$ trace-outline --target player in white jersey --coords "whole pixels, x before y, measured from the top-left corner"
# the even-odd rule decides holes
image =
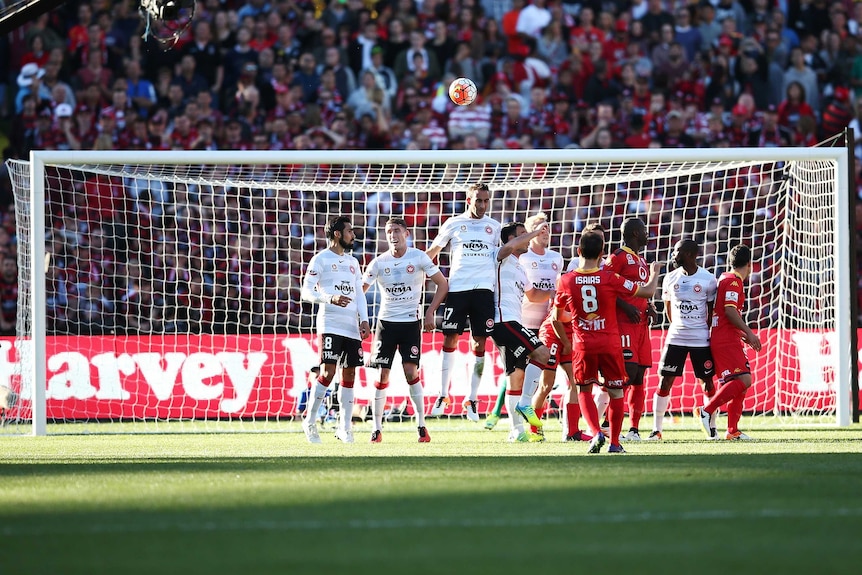
[[[496,268],[494,340],[504,357],[506,373],[509,379],[507,394],[507,404],[511,426],[509,441],[543,441],[543,437],[528,433],[523,426],[523,420],[540,429],[543,423],[537,418],[531,403],[537,380],[527,383],[524,376],[528,361],[537,364],[539,371],[547,365],[549,358],[549,351],[534,331],[522,325],[522,310],[524,299],[539,302],[547,298],[547,294],[531,285],[518,257],[526,252],[530,241],[546,231],[547,223],[543,223],[529,234],[522,223],[514,222],[504,225],[501,231],[501,241],[504,245],[495,251]]]
[[[363,364],[361,341],[370,335],[366,299],[362,295],[362,285],[359,261],[345,251],[352,249],[355,236],[350,219],[346,215],[331,219],[324,229],[328,242],[328,248],[313,256],[308,266],[301,290],[301,299],[319,305],[316,324],[319,342],[321,369],[308,410],[302,424],[307,438],[311,443],[321,443],[316,424],[317,411],[336,372],[337,367],[341,368],[339,397],[341,417],[335,436],[345,443],[353,443],[351,423],[354,401],[355,368]]]
[[[490,192],[487,184],[477,183],[468,188],[466,199],[467,211],[444,222],[426,253],[433,261],[445,246],[450,246],[449,292],[446,299],[441,327],[444,335],[441,369],[440,390],[430,413],[431,417],[443,415],[450,402],[449,396],[449,381],[459,337],[464,332],[469,318],[471,332],[472,370],[470,394],[463,404],[466,416],[472,421],[478,422],[477,393],[484,367],[486,343],[494,328],[494,284],[495,262],[493,254],[500,238],[500,223],[485,215],[490,205]]]
[[[550,242],[550,229],[547,216],[543,211],[527,218],[524,224],[527,233],[532,232],[544,225],[545,230],[530,241],[527,251],[520,256],[519,260],[527,276],[528,282],[536,292],[536,301],[532,301],[528,298],[524,299],[522,309],[522,324],[537,333],[548,313],[554,294],[557,280],[562,272],[563,258],[558,252],[548,249]],[[551,367],[545,379],[550,379],[550,387],[544,384],[534,398],[533,406],[539,419],[541,419],[541,410],[554,382],[555,368]],[[485,429],[493,429],[501,415],[502,405],[505,400],[507,386],[503,385],[500,390],[496,405],[486,419]],[[527,379],[541,376],[528,367]]]
[[[380,379],[374,384],[375,394],[372,404],[373,426],[371,442],[382,443],[382,420],[391,368],[396,350],[400,353],[402,366],[417,419],[419,442],[430,442],[430,435],[425,427],[423,390],[419,375],[419,367],[423,324],[426,330],[433,328],[435,312],[448,293],[448,282],[439,268],[423,251],[408,246],[409,231],[403,218],[390,218],[384,228],[389,249],[372,260],[366,269],[363,280],[363,289],[367,290],[375,282],[379,288],[381,301],[377,316],[370,365],[380,369]],[[422,298],[426,277],[436,285],[436,291],[422,321]]]
[[[663,419],[669,403],[669,396],[674,381],[682,375],[686,358],[690,357],[694,373],[702,382],[705,394],[709,399],[714,393],[714,366],[709,344],[709,330],[717,289],[717,282],[713,274],[698,265],[697,260],[700,250],[698,244],[692,240],[680,240],[674,246],[671,258],[676,268],[664,277],[662,294],[666,315],[670,323],[666,336],[659,366],[661,381],[653,399],[654,426],[648,440],[661,440]]]

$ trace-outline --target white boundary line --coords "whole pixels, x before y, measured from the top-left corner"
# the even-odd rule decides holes
[[[807,519],[850,517],[862,517],[862,508],[806,509],[765,509],[749,511],[721,510],[702,510],[686,512],[654,512],[535,517],[531,518],[516,517],[492,519],[413,518],[409,519],[354,519],[342,521],[297,520],[199,521],[156,521],[151,523],[123,524],[99,523],[69,526],[55,525],[32,526],[6,525],[0,531],[3,537],[25,537],[67,534],[110,534],[176,532],[281,531],[327,531],[339,529],[375,530],[445,528],[486,528],[541,527],[590,524],[594,525],[665,521],[678,521],[682,522],[712,520]]]

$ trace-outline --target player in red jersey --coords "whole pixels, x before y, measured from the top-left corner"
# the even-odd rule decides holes
[[[610,452],[619,453],[625,452],[618,442],[624,415],[622,388],[627,379],[616,315],[617,296],[632,295],[644,298],[653,297],[657,287],[659,264],[654,262],[650,267],[650,276],[647,283],[642,286],[598,266],[604,250],[603,234],[588,232],[581,235],[578,249],[579,265],[575,270],[562,276],[555,299],[555,319],[561,320],[566,312],[571,313],[573,328],[572,352],[574,381],[579,387],[579,399],[582,412],[593,433],[589,453],[598,453],[606,439],[599,427],[598,415],[591,393],[592,385],[598,383],[599,369],[604,377],[604,384],[610,395]],[[565,334],[557,334],[562,339]]]
[[[621,296],[617,301],[617,321],[619,326],[624,362],[629,381],[627,387],[630,428],[624,439],[628,441],[640,441],[639,422],[644,410],[645,399],[644,382],[645,371],[652,366],[652,349],[649,330],[649,325],[656,315],[655,309],[647,299],[631,296]],[[623,240],[622,247],[616,250],[607,258],[605,269],[615,272],[624,278],[641,285],[646,283],[649,273],[649,266],[640,253],[646,246],[648,239],[647,228],[643,221],[637,218],[627,218],[621,226]]]
[[[758,352],[762,347],[758,337],[748,326],[742,316],[744,305],[743,285],[751,272],[751,251],[748,246],[741,244],[731,249],[728,260],[732,270],[721,275],[719,279],[710,343],[714,362],[722,387],[706,406],[695,410],[709,438],[712,434],[710,423],[711,415],[727,402],[727,440],[747,440],[752,438],[739,431],[738,427],[746,394],[752,383],[751,371],[743,343]]]

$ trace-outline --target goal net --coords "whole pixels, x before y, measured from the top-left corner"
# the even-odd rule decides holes
[[[426,249],[444,220],[465,210],[465,189],[474,182],[486,182],[493,192],[489,215],[504,223],[544,211],[551,222],[551,246],[569,262],[580,231],[594,221],[606,227],[610,250],[620,245],[620,222],[633,215],[644,219],[651,235],[645,258],[666,262],[677,239],[694,238],[702,248],[701,264],[716,276],[725,270],[728,250],[741,241],[753,247],[754,272],[749,280],[747,321],[758,327],[764,350],[750,354],[754,384],[744,407],[748,416],[779,426],[849,422],[850,370],[856,368],[851,342],[848,181],[845,149],[722,149],[718,150],[543,150],[444,152],[33,152],[30,162],[9,161],[17,209],[18,336],[0,340],[0,384],[18,396],[3,412],[5,431],[41,433],[48,431],[285,429],[303,406],[303,393],[318,358],[312,307],[299,301],[300,284],[311,255],[324,248],[323,225],[332,215],[350,215],[358,236],[354,252],[362,265],[387,248],[382,228],[390,214],[406,218],[415,248]],[[440,332],[424,336],[421,365],[428,403],[439,391]],[[450,388],[454,400],[447,417],[462,418],[461,400],[469,391],[467,335],[461,341]],[[503,375],[499,354],[490,347],[480,390],[480,413],[490,411]],[[702,396],[689,370],[673,389],[670,412],[689,415]],[[387,407],[390,417],[410,416],[406,381],[396,364]],[[373,397],[374,370],[359,368],[356,388],[359,405]],[[658,323],[651,332],[656,366],[666,323]],[[647,373],[647,398],[651,397],[659,379],[655,367]],[[378,299],[373,288],[367,294],[373,319]],[[438,260],[447,274],[448,249]]]

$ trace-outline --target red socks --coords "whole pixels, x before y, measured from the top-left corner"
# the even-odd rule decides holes
[[[590,430],[593,435],[598,434],[600,431],[598,416],[598,411],[591,392],[588,387],[579,387],[578,395],[581,412]]]
[[[645,386],[642,384],[638,385],[629,385],[628,397],[630,424],[631,428],[639,428],[639,422],[643,414],[645,407]]]
[[[581,414],[580,405],[576,403],[569,403],[565,405],[567,422],[567,436],[571,436],[579,431],[579,421]]]
[[[619,445],[619,440],[625,413],[625,402],[622,397],[616,398],[611,397],[609,404],[610,441],[611,445]]]

